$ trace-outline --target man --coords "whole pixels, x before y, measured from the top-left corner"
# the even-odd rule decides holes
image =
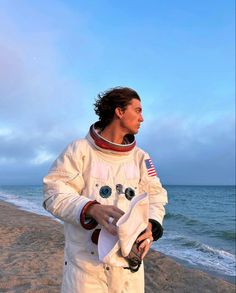
[[[151,160],[148,154],[136,146],[134,135],[138,133],[140,126],[143,121],[141,101],[139,96],[133,89],[118,87],[99,95],[95,105],[95,112],[99,117],[99,121],[92,125],[85,139],[78,140],[70,144],[54,163],[49,173],[44,179],[44,207],[55,216],[64,221],[65,233],[65,258],[62,288],[62,293],[119,292],[144,292],[144,279],[143,266],[135,273],[123,267],[112,266],[99,262],[97,244],[101,227],[113,235],[117,233],[116,221],[128,210],[131,199],[136,195],[147,192],[149,197],[149,223],[144,233],[136,239],[143,259],[150,247],[152,242],[162,236],[162,223],[165,212],[164,206],[167,202],[167,195],[158,178]]]

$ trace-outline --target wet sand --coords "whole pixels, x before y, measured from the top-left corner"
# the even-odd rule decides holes
[[[64,239],[63,232],[63,226],[59,223],[50,218],[20,210],[13,206],[0,200],[0,292],[19,293],[53,293],[60,292],[60,286],[62,274],[63,254]],[[202,293],[224,293],[235,293],[235,285],[211,276],[206,273],[187,268],[162,254],[152,250],[146,257],[145,262],[145,271],[146,293],[157,292]]]

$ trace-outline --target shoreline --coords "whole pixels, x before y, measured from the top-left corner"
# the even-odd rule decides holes
[[[221,279],[233,284],[235,284],[236,282],[236,276],[234,276],[228,275],[211,270],[203,265],[198,265],[190,264],[187,260],[176,257],[178,256],[169,255],[165,253],[161,252],[157,249],[156,250],[155,245],[153,245],[152,249],[157,252],[164,255],[169,258],[186,267],[187,268],[201,271],[206,273],[210,275],[219,279]],[[63,223],[60,220],[54,217],[47,212],[45,210],[45,213],[39,213],[35,211],[28,210],[24,207],[16,204],[14,203],[8,202],[1,199],[0,200],[1,201],[5,202],[8,204],[12,205],[18,209],[28,212],[36,214],[40,216],[43,216],[48,217],[59,223]]]
[[[20,209],[13,205],[0,200],[0,227],[1,231],[0,242],[1,253],[0,258],[1,262],[0,279],[0,292],[7,292],[23,293],[35,292],[39,293],[42,292],[54,293],[59,292],[62,274],[63,254],[64,240],[63,227],[60,223],[49,217],[36,214]],[[152,249],[145,258],[145,276],[146,288],[145,292],[212,292],[227,292],[231,293],[235,292],[235,285],[227,281],[214,277],[208,273],[203,272],[192,268],[188,268],[175,260]]]
[[[176,257],[170,256],[169,256],[165,254],[165,256],[175,261],[181,265],[189,269],[193,269],[194,270],[203,272],[209,275],[218,279],[223,280],[232,284],[235,285],[236,281],[236,276],[224,275],[216,272],[210,271],[206,268],[203,266],[199,266],[197,269],[196,266],[189,264],[189,262],[185,260]]]

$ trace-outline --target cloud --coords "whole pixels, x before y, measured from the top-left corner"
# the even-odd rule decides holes
[[[147,149],[156,164],[162,178],[166,184],[235,184],[235,118],[232,114],[228,116],[222,116],[209,121],[209,117],[202,117],[197,120],[189,117],[175,117],[165,118],[155,121],[146,121],[145,129],[143,131],[143,136],[140,142],[145,150]]]
[[[140,146],[150,153],[162,182],[166,184],[234,184],[235,172],[235,156],[234,117],[226,116],[210,122],[208,120],[196,121],[186,117],[174,117],[167,119],[160,119],[158,122],[150,120],[146,121],[137,137]],[[28,135],[21,132],[16,133],[7,129],[0,129],[1,142],[0,149],[0,176],[1,180],[0,184],[6,184],[10,182],[17,182],[30,184],[35,183],[40,183],[43,177],[54,160],[59,154],[74,137],[71,137],[76,133],[70,133],[66,135],[58,133],[42,133],[38,132]],[[85,130],[88,131],[88,124]]]

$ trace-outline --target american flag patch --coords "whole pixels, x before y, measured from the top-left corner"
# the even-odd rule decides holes
[[[146,159],[145,162],[147,170],[149,176],[157,176],[154,165],[153,164],[151,159]]]

